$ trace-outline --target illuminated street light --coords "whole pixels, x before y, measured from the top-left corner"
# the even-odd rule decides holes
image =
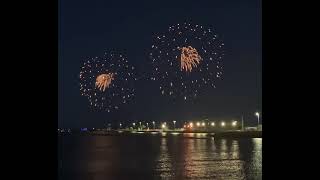
[[[212,121],[211,126],[215,126],[215,123],[213,122]]]
[[[165,127],[166,129],[166,124],[164,122],[162,125],[163,130]]]
[[[233,121],[232,124],[232,126],[236,126],[237,125],[237,121]]]
[[[190,128],[194,127],[193,126],[193,123],[191,123],[193,122],[189,123]]]
[[[198,128],[200,126],[200,122],[197,122],[196,126],[197,124]]]
[[[120,127],[121,129],[122,125],[120,122]]]
[[[221,122],[221,126],[224,127],[225,126],[225,122]]]
[[[258,127],[259,125],[259,116],[260,116],[259,112],[256,112],[255,114],[257,117],[258,123]]]
[[[153,122],[153,129],[155,129],[155,122],[153,120],[152,124]]]
[[[202,126],[205,126],[205,124],[206,123],[202,122]]]
[[[175,129],[175,125],[176,121],[173,121],[174,125],[174,129]]]
[[[148,125],[148,123],[145,124],[147,124],[147,128],[149,128]]]

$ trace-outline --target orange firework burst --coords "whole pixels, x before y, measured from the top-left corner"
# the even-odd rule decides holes
[[[109,87],[111,83],[112,80],[114,80],[114,75],[113,73],[110,73],[106,74],[102,74],[98,76],[97,75],[95,86],[101,91],[105,91],[105,89]]]
[[[155,35],[151,45],[150,58],[152,62],[151,80],[159,82],[159,90],[162,95],[168,95],[175,99],[182,99],[185,101],[192,101],[207,87],[216,88],[216,82],[221,79],[223,67],[222,59],[224,55],[224,44],[220,37],[214,32],[212,28],[207,28],[201,25],[184,22],[181,24],[176,24],[169,26],[168,30],[163,33]]]
[[[198,53],[196,49],[190,46],[186,47],[179,48],[181,49],[181,59],[180,57],[181,63],[181,70],[189,71],[189,72],[199,64],[202,59]]]

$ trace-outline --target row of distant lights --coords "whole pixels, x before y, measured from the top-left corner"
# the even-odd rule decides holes
[[[162,123],[161,127],[164,128],[166,128],[166,122]],[[152,121],[153,126],[155,126],[155,121]],[[133,126],[137,125],[135,124],[137,123],[132,123]],[[173,121],[174,126],[176,122],[177,121]],[[146,123],[147,127],[149,124],[150,123]],[[122,126],[121,122],[120,124],[120,128]],[[140,124],[141,127],[141,122],[139,122]]]
[[[206,125],[204,122],[200,123],[201,122],[197,122],[196,125],[198,127],[205,127]],[[194,125],[192,122],[187,125],[184,125],[184,127],[193,128],[194,126]],[[226,125],[226,123],[222,121],[221,124],[220,122],[221,127],[225,127]],[[238,125],[237,124],[237,121],[233,121],[231,125],[234,126]],[[213,127],[216,125],[215,122],[211,122],[210,126],[211,125]]]
[[[203,121],[202,123],[198,122],[196,123],[197,127],[203,126],[202,127],[206,126],[205,125],[205,124]],[[190,121],[189,125],[184,125],[184,129],[186,127],[192,128],[193,127],[193,123],[191,122]],[[226,124],[223,120],[220,124],[222,127],[226,126]],[[233,121],[232,124],[232,126],[236,126],[237,125],[237,121]],[[163,128],[167,127],[166,126],[166,122],[165,122],[160,126]],[[259,113],[259,112],[256,112],[255,114],[258,118],[260,114]],[[215,126],[215,122],[211,122],[211,126],[215,127],[213,126]],[[173,121],[173,122],[175,126],[176,121]],[[153,122],[152,122],[154,126],[155,124],[154,120]],[[120,124],[120,128],[122,126],[121,122]],[[135,126],[135,123],[133,123],[133,126]],[[141,122],[139,122],[140,124],[141,127]],[[146,123],[147,125],[148,127],[148,123]]]
[[[198,127],[204,127],[207,125],[204,122],[200,123],[201,122],[197,122],[196,125]],[[189,127],[187,128],[192,128],[194,126],[192,122],[190,123],[188,124],[190,125],[184,125],[184,128]],[[164,123],[162,123],[161,127],[164,128],[166,128],[167,125],[165,121]],[[237,121],[233,121],[231,125],[234,126],[238,125],[237,124]],[[226,124],[225,122],[221,122],[221,124],[219,124],[223,127],[227,125]],[[211,126],[213,127],[215,126],[215,122],[211,122]],[[134,126],[137,124],[133,123],[131,124]],[[154,126],[155,124],[154,120],[153,122],[152,122]],[[174,125],[176,122],[177,121],[173,121]],[[120,128],[122,126],[121,122],[120,124]],[[147,125],[148,127],[148,123],[146,123]],[[140,124],[141,126],[141,121]]]
[[[197,127],[203,126],[201,127],[205,127],[205,123],[203,121],[202,123],[198,122],[196,124]],[[189,125],[184,125],[184,128],[188,127],[189,128],[193,128],[193,123],[191,122],[190,121]],[[226,125],[227,124],[223,121],[220,123],[221,127],[225,127]],[[233,127],[237,125],[237,121],[233,121],[231,125],[233,126]],[[162,128],[166,128],[166,122],[163,122],[161,126]],[[257,112],[254,114],[258,117],[260,116],[259,112]],[[215,122],[211,122],[211,126],[213,127],[215,126]],[[66,130],[61,129],[58,129],[59,133],[60,131],[64,132]],[[155,121],[152,122],[153,126],[155,126]],[[175,126],[176,121],[172,121],[174,124]],[[122,127],[122,123],[120,123],[120,127]],[[87,130],[87,128],[83,128],[85,129],[81,129],[83,130]],[[68,132],[71,132],[70,128],[69,130],[68,128]],[[135,123],[132,123],[133,126],[135,126]],[[146,123],[148,127],[149,124],[150,123]],[[139,122],[140,124],[141,127],[141,122]],[[94,128],[93,129],[94,131]]]
[[[152,125],[155,125],[155,121],[151,122],[154,124]],[[132,123],[133,125],[134,127],[136,123]],[[177,121],[172,121],[175,123]],[[148,125],[150,123],[145,123]],[[142,123],[140,122],[139,122],[140,124]],[[163,123],[166,124],[166,123],[167,122]],[[121,126],[121,123],[120,124]]]

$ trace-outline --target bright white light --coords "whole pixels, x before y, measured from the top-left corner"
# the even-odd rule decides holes
[[[192,122],[188,125],[192,128],[193,127],[193,123]]]
[[[205,123],[203,121],[202,126],[205,126]]]
[[[257,112],[254,114],[257,116],[259,116],[259,113]]]
[[[162,124],[162,128],[165,128],[167,126],[164,124]]]
[[[237,121],[233,121],[232,124],[232,126],[236,126],[237,125]]]
[[[199,126],[200,126],[200,122],[197,122],[196,125]]]
[[[215,123],[213,122],[212,121],[211,126],[215,126]]]
[[[225,127],[223,126],[225,126],[225,122],[221,122],[221,126]]]

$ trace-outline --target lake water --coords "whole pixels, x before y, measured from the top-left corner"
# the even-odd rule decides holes
[[[134,180],[171,179],[202,179],[206,180],[219,179],[225,179],[229,180],[236,179],[262,179],[262,138],[242,139],[215,139],[204,134],[195,134],[191,133],[182,135],[159,134],[116,136],[101,136],[71,135],[59,136],[58,148],[59,156],[59,166],[58,168],[60,180],[119,180],[130,179]]]

